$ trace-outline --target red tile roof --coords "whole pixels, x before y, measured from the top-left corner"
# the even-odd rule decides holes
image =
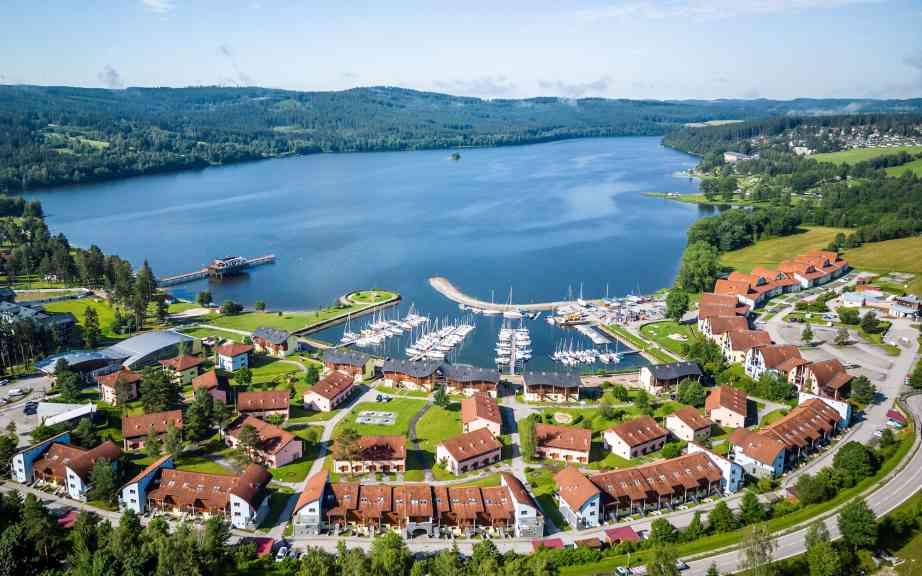
[[[182,429],[183,425],[182,410],[174,410],[163,412],[132,416],[123,416],[122,421],[122,432],[123,438],[130,439],[145,436],[149,433],[150,428],[153,427],[155,434],[162,434],[166,432],[168,422],[172,421],[177,429]]]
[[[252,391],[242,392],[238,394],[237,403],[238,411],[243,412],[255,412],[281,410],[287,410],[289,407],[289,392],[286,390],[269,390],[267,391]]]
[[[537,441],[538,446],[545,447],[578,451],[587,452],[591,449],[591,431],[583,428],[569,427],[540,423],[534,424]]]
[[[577,511],[588,501],[592,498],[601,494],[599,488],[584,475],[575,466],[567,466],[554,476],[554,481],[558,488],[558,494],[568,505],[572,510]]]
[[[702,414],[695,408],[691,406],[685,406],[667,416],[667,420],[671,416],[677,418],[688,426],[693,430],[699,430],[711,427],[712,423],[711,420]]]
[[[204,362],[202,359],[196,356],[186,355],[160,361],[160,364],[164,367],[177,371],[184,371],[200,365]]]
[[[142,379],[142,375],[138,372],[126,369],[122,369],[109,374],[99,376],[95,379],[99,385],[114,388],[117,383],[128,384],[139,383]]]
[[[227,427],[226,433],[233,438],[237,438],[244,427],[249,426],[253,427],[258,433],[260,443],[259,450],[264,453],[275,454],[286,448],[292,441],[296,441],[295,435],[279,427],[258,418],[250,416],[244,416],[237,419]]]
[[[730,349],[735,351],[746,352],[753,347],[771,345],[772,341],[770,336],[767,332],[760,330],[738,330],[727,332],[725,335],[728,341]]]
[[[215,352],[220,356],[235,357],[244,354],[248,354],[254,350],[254,345],[239,343],[233,342],[235,343],[228,343],[218,347]]]
[[[304,395],[305,399],[309,394],[314,393],[331,401],[354,385],[354,380],[353,376],[338,371],[334,371],[313,385],[309,390],[305,391]]]
[[[481,428],[476,431],[465,433],[455,437],[442,441],[439,445],[445,448],[455,461],[461,462],[480,457],[485,455],[502,449],[502,445],[487,428]]]
[[[461,401],[461,413],[462,423],[467,424],[475,421],[479,419],[484,419],[494,423],[501,424],[502,420],[498,405],[495,399],[488,394],[480,393],[476,393],[472,397],[466,398]]]
[[[639,417],[622,423],[607,430],[604,434],[613,433],[619,437],[626,444],[631,447],[639,446],[668,436],[668,431],[659,426],[653,418],[649,416],[641,416]]]
[[[604,530],[606,538],[613,545],[624,541],[633,542],[640,542],[640,536],[629,526],[622,527],[608,528]]]
[[[707,398],[705,406],[706,413],[710,414],[712,410],[719,408],[724,408],[736,413],[741,414],[745,416],[748,412],[747,396],[745,391],[725,384],[713,389],[712,389]]]

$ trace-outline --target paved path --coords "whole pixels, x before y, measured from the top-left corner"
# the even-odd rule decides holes
[[[432,405],[429,401],[411,418],[408,427],[408,437],[412,450],[417,453],[419,452],[419,444],[416,432],[416,427],[418,422],[425,413],[429,410]],[[432,482],[434,478],[431,468],[427,467],[424,470],[425,478],[426,482]]]
[[[575,302],[563,301],[523,304],[514,304],[492,303],[483,301],[465,294],[451,283],[446,277],[433,277],[429,279],[429,284],[438,292],[450,300],[464,305],[486,310],[492,310],[497,312],[516,311],[536,312],[541,311],[553,311],[559,307]]]

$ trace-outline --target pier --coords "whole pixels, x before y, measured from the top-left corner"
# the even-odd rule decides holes
[[[447,298],[457,303],[474,308],[499,312],[515,311],[526,312],[553,311],[562,306],[575,303],[568,301],[561,301],[525,304],[507,304],[486,302],[464,294],[445,277],[431,277],[428,282],[438,292]]]
[[[158,278],[157,283],[159,287],[172,286],[207,278],[221,278],[239,273],[246,269],[261,265],[275,263],[275,254],[269,254],[262,256],[251,258],[237,256],[230,256],[214,260],[207,266],[199,270]]]

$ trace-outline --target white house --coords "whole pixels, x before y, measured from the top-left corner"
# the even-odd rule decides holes
[[[687,445],[687,454],[701,453],[705,454],[711,461],[715,465],[721,470],[722,479],[722,483],[725,493],[734,493],[738,491],[742,488],[745,477],[743,467],[738,463],[718,455],[704,447],[692,442]]]
[[[348,399],[354,388],[355,380],[353,375],[335,370],[316,383],[304,393],[303,400],[305,409],[323,412],[329,412]]]
[[[743,428],[739,428],[732,433],[729,439],[732,448],[730,454],[733,461],[742,466],[746,473],[759,478],[764,477],[778,477],[784,472],[786,451],[784,443],[769,436]]]
[[[665,443],[668,437],[668,432],[657,424],[651,416],[642,416],[622,423],[605,431],[603,435],[604,446],[613,453],[627,460],[641,456],[659,450]]]
[[[706,440],[710,437],[712,424],[711,420],[702,414],[692,406],[686,406],[678,410],[667,416],[665,420],[666,429],[673,434],[676,438],[689,442],[702,442]]]
[[[558,504],[560,512],[570,525],[578,529],[590,528],[600,525],[601,492],[597,486],[587,478],[575,466],[567,466],[555,475],[554,480],[558,487]]]
[[[532,496],[517,477],[509,473],[501,473],[501,486],[505,487],[511,495],[514,507],[515,528],[514,533],[517,538],[539,538],[543,536],[544,526],[544,520],[542,511]]]
[[[254,349],[253,345],[238,343],[229,343],[218,347],[215,351],[218,366],[227,372],[235,372],[240,369],[245,367],[249,367],[249,358]]]
[[[323,527],[322,511],[323,497],[325,493],[329,474],[325,469],[308,479],[293,511],[293,522],[294,536],[319,535]]]
[[[443,464],[447,470],[456,475],[495,463],[501,459],[502,444],[497,440],[488,428],[481,428],[443,441],[436,446],[436,462]]]

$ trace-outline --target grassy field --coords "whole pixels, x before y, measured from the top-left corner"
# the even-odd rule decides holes
[[[396,296],[396,293],[388,291],[378,290],[371,290],[367,291],[354,292],[346,296],[349,300],[354,302],[372,304],[382,302],[387,300]]]
[[[239,342],[243,342],[244,336],[239,334],[218,329],[199,327],[194,328],[183,329],[179,332],[195,338],[202,339],[209,337],[214,337],[220,339],[225,339]]]
[[[558,505],[554,497],[557,487],[553,478],[558,468],[549,466],[542,466],[540,467],[527,467],[526,474],[527,479],[531,485],[531,491],[533,495],[538,502],[544,512],[554,523],[559,528],[563,530],[568,530],[568,525],[559,511]]]
[[[840,164],[854,164],[883,156],[892,155],[902,152],[913,154],[922,152],[922,146],[901,146],[903,147],[883,148],[866,148],[849,150],[831,153],[824,153],[813,155],[812,158],[818,161],[835,163]]]
[[[653,357],[658,363],[670,363],[675,361],[676,359],[662,350],[655,348],[650,344],[618,325],[612,325],[605,326],[609,331],[623,338],[633,349],[645,352]]]
[[[423,400],[419,400],[396,398],[387,403],[369,402],[356,404],[352,409],[349,415],[342,420],[337,426],[332,436],[336,437],[338,432],[350,424],[361,436],[380,435],[406,435],[409,427],[409,423],[413,416],[427,403]],[[363,411],[393,412],[395,416],[395,422],[393,426],[366,424],[356,424],[355,419]]]
[[[759,423],[761,427],[767,426],[775,422],[785,416],[789,411],[785,409],[777,409],[767,413],[763,416]]]
[[[52,293],[35,291],[25,291],[17,292],[15,298],[16,302],[26,302],[38,300],[42,300],[48,298],[77,294],[82,291],[76,289],[62,292],[56,292]]]
[[[728,252],[721,254],[721,263],[738,271],[747,273],[757,267],[775,267],[782,261],[787,260],[811,250],[824,249],[835,237],[839,233],[848,233],[849,229],[817,227],[807,227],[803,233],[760,241],[755,244],[738,250]]]
[[[885,171],[888,175],[898,177],[907,172],[912,172],[917,176],[922,176],[922,158],[908,163],[897,166],[886,168]]]
[[[684,342],[690,337],[690,329],[688,325],[681,325],[674,321],[669,320],[647,324],[641,327],[640,332],[644,337],[655,342],[673,353],[682,355]],[[674,334],[686,340],[679,340],[669,337]]]
[[[435,462],[436,445],[444,440],[462,434],[462,428],[460,410],[460,403],[454,402],[444,408],[434,405],[430,406],[426,413],[421,417],[416,427],[416,432],[422,459],[425,466],[432,467]]]
[[[124,339],[130,335],[124,335],[116,334],[109,329],[109,326],[115,318],[115,310],[114,306],[100,299],[90,298],[85,298],[77,300],[70,300],[45,304],[43,306],[47,311],[60,313],[71,312],[76,318],[78,323],[82,326],[84,322],[84,315],[87,308],[91,307],[96,309],[99,320],[100,329],[104,338],[113,339]]]
[[[273,479],[286,482],[299,482],[304,480],[309,472],[313,463],[319,454],[318,442],[322,432],[322,428],[315,426],[308,426],[303,428],[291,431],[303,441],[303,454],[302,458],[287,465],[270,470]]]
[[[906,289],[906,291],[922,296],[922,260],[919,256],[922,252],[922,236],[913,237],[866,244],[858,248],[846,251],[844,255],[845,259],[856,269],[884,273],[894,271],[913,273],[917,275]]]
[[[308,387],[303,382],[303,378],[300,377],[301,371],[297,366],[271,357],[256,354],[253,358],[253,362],[250,367],[252,375],[252,386],[259,388],[274,388],[278,377],[289,374],[296,374],[298,383],[301,388]]]
[[[367,308],[370,304],[357,304],[349,306],[332,307],[309,311],[299,312],[264,312],[252,311],[230,316],[221,316],[209,317],[206,322],[210,325],[251,332],[260,327],[270,327],[285,330],[291,332],[298,331],[325,321]]]

